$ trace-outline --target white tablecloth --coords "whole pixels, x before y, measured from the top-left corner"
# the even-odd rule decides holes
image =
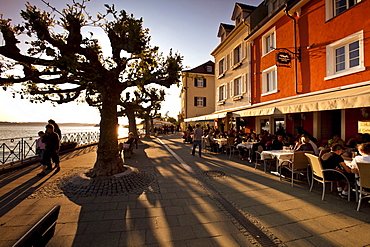
[[[223,145],[227,145],[227,139],[226,138],[223,138],[219,139],[214,139],[217,143],[219,146],[219,148],[222,148]]]
[[[253,148],[253,144],[255,144],[258,142],[244,142],[246,143],[241,143],[236,146],[238,148],[245,148],[249,149]]]
[[[261,154],[261,158],[262,160],[271,158],[276,158],[276,171],[278,171],[278,167],[281,161],[286,160],[292,159],[294,152],[291,150],[270,150],[268,151],[263,151]]]

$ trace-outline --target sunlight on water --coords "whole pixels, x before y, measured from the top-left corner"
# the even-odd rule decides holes
[[[128,136],[128,128],[126,128],[121,125],[119,125],[118,132],[118,138],[123,138]]]

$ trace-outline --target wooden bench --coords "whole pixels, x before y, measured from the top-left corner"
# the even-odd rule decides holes
[[[15,247],[38,246],[46,246],[46,245],[54,235],[56,224],[60,209],[60,205],[56,205],[46,214],[27,232],[12,246]]]

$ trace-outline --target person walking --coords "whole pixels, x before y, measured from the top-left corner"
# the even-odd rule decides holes
[[[201,157],[202,142],[203,130],[201,129],[199,124],[196,124],[196,127],[193,133],[194,133],[194,138],[192,153],[190,154],[195,155],[195,150],[197,145],[199,148],[199,157]]]
[[[53,125],[54,129],[54,132],[58,134],[60,139],[62,138],[61,133],[61,131],[59,125],[54,121],[56,120],[51,119],[47,121],[49,122],[48,123],[52,125]]]
[[[37,174],[39,176],[45,176],[46,174],[46,170],[52,170],[52,167],[51,160],[55,163],[56,171],[60,171],[60,163],[59,156],[60,140],[59,135],[55,132],[54,131],[54,127],[52,124],[48,124],[47,126],[46,124],[46,132],[44,136],[42,138],[42,142],[46,144],[45,145],[44,154],[42,160],[39,162],[43,165],[41,173]]]

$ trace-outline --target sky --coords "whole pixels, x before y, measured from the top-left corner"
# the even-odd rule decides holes
[[[86,4],[88,12],[94,15],[99,12],[105,13],[104,4],[114,4],[117,11],[123,9],[128,13],[132,13],[137,18],[143,18],[143,28],[149,28],[152,46],[158,46],[164,55],[168,54],[171,48],[182,55],[184,69],[194,68],[210,60],[215,61],[210,54],[221,41],[217,36],[220,23],[233,24],[231,17],[236,2],[257,6],[262,2],[258,0],[243,0],[239,1],[231,0],[107,0],[103,1],[97,0],[92,0]],[[5,92],[0,89],[0,121],[21,122],[44,122],[51,118],[60,123],[100,123],[100,115],[97,109],[90,107],[85,103],[78,103],[73,102],[55,106],[48,102],[40,104],[33,104],[17,95],[14,98],[10,91]],[[21,23],[20,11],[25,8],[26,0],[0,0],[0,13],[3,17],[12,19],[14,24]],[[173,85],[170,89],[166,89],[166,99],[162,105],[162,116],[167,112],[170,117],[176,118],[180,111],[180,88]],[[60,10],[73,0],[45,0]],[[41,9],[48,10],[46,5],[40,0],[29,0],[27,1]],[[126,118],[120,118],[119,123],[126,124]],[[0,46],[4,42],[0,36]]]

